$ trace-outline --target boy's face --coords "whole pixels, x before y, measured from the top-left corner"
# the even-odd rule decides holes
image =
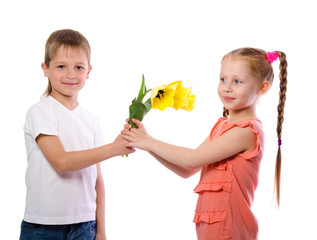
[[[62,100],[64,98],[74,98],[77,102],[77,97],[78,93],[84,86],[89,75],[91,68],[89,65],[87,57],[85,51],[79,48],[74,48],[61,46],[57,51],[51,61],[49,67],[42,63],[42,68],[44,72],[45,77],[49,78],[52,86],[52,90],[51,94],[54,98]]]

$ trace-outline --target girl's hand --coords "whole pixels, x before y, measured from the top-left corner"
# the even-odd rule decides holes
[[[131,120],[136,124],[138,128],[131,128],[131,125],[127,124],[125,125],[121,135],[121,137],[130,142],[125,146],[133,148],[137,148],[148,151],[150,150],[149,148],[152,138],[147,132],[144,126],[139,120],[133,119]]]
[[[136,119],[132,119],[133,122],[138,126],[138,130],[140,130],[144,135],[148,135],[148,134],[143,123]],[[124,126],[124,130],[129,130],[131,129],[131,125],[129,124],[125,124]],[[126,122],[129,123],[129,118],[128,119],[127,117]]]

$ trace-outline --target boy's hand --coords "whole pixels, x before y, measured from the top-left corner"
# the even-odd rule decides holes
[[[122,135],[118,135],[114,141],[113,143],[117,152],[116,156],[117,155],[127,155],[131,153],[134,153],[135,151],[136,150],[129,146],[127,146],[128,142],[128,141],[123,138]]]
[[[101,234],[97,232],[95,239],[96,240],[106,240],[106,235],[105,234]]]

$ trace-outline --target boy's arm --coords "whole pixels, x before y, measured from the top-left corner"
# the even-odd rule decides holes
[[[97,196],[96,197],[96,221],[97,229],[96,236],[96,240],[104,240],[106,239],[105,228],[105,192],[104,183],[101,171],[100,165],[98,162],[97,167],[97,178],[96,185],[95,187]]]
[[[87,150],[79,151],[66,152],[58,136],[40,134],[36,139],[38,145],[45,157],[50,163],[55,170],[60,173],[71,171],[79,170],[90,166],[115,156],[126,155],[134,152],[135,150],[131,148],[127,148],[126,145],[127,141],[118,136],[113,143],[110,143],[97,148]]]

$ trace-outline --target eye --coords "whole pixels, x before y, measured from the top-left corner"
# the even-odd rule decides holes
[[[228,80],[225,78],[221,77],[220,80],[222,82],[226,82]]]
[[[64,69],[66,67],[63,65],[58,65],[57,68]]]
[[[84,70],[84,67],[82,66],[76,66],[76,69],[79,70]]]
[[[241,84],[243,83],[239,80],[237,79],[233,81],[237,84]]]

